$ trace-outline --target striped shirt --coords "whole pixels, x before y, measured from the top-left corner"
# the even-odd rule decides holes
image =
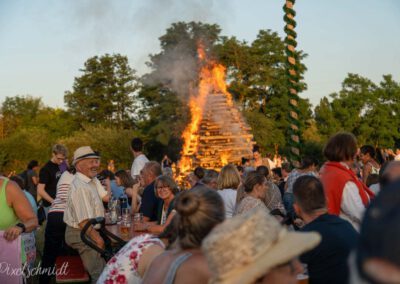
[[[71,184],[75,176],[67,171],[65,171],[61,176],[57,184],[57,190],[56,197],[53,202],[49,210],[49,213],[54,212],[59,212],[64,213],[67,203],[68,194],[70,187]]]
[[[71,227],[79,229],[79,224],[83,221],[93,218],[100,217],[104,217],[104,209],[101,198],[98,192],[98,184],[100,184],[97,178],[91,179],[79,172],[77,172],[71,184],[69,194],[68,193],[67,206],[64,215],[63,219],[65,223]]]

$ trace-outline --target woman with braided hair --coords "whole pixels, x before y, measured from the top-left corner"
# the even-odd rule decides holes
[[[201,245],[202,241],[216,225],[224,221],[225,215],[224,204],[219,194],[215,191],[211,190],[204,186],[199,185],[194,189],[183,192],[177,197],[175,207],[178,226],[178,237],[176,247],[177,248],[166,252],[157,257],[152,263],[144,278],[143,283],[161,283],[170,284],[189,283],[194,284],[199,283],[207,283],[211,275],[205,258],[201,250]]]

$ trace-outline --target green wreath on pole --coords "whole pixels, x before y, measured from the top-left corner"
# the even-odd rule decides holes
[[[295,0],[287,0],[283,8],[285,13],[284,20],[286,24],[284,28],[286,35],[285,40],[287,60],[287,72],[289,83],[289,111],[288,115],[289,119],[289,130],[288,128],[290,153],[289,158],[292,164],[297,167],[300,163],[300,140],[299,117],[298,99],[299,85],[298,57],[295,51],[297,44],[296,39],[297,35],[295,31],[296,23],[294,19],[296,14],[293,8]]]

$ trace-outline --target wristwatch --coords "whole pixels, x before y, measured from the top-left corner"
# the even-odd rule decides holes
[[[26,230],[26,228],[24,224],[22,223],[17,223],[16,226],[22,228],[22,232],[23,234]]]

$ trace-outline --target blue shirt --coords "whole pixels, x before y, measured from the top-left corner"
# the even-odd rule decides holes
[[[139,212],[142,213],[144,217],[148,217],[151,221],[157,221],[158,203],[162,200],[158,198],[157,198],[155,194],[154,182],[152,182],[152,183],[145,187],[142,198]]]
[[[31,193],[27,192],[29,191],[23,190],[24,193],[31,205],[36,216],[37,214],[38,208],[35,200]]]
[[[119,199],[122,194],[124,194],[124,187],[120,186],[117,185],[115,181],[116,180],[110,180],[110,184],[111,188],[112,196],[118,199]]]
[[[301,262],[308,265],[309,279],[309,284],[332,284],[336,283],[345,284],[349,282],[349,270],[347,262],[348,257],[351,251],[357,245],[358,234],[350,223],[334,215],[324,214],[315,219],[315,220],[304,226],[301,230],[307,232],[313,231],[317,232],[321,235],[322,239],[320,244],[312,250],[305,253],[300,257]]]

